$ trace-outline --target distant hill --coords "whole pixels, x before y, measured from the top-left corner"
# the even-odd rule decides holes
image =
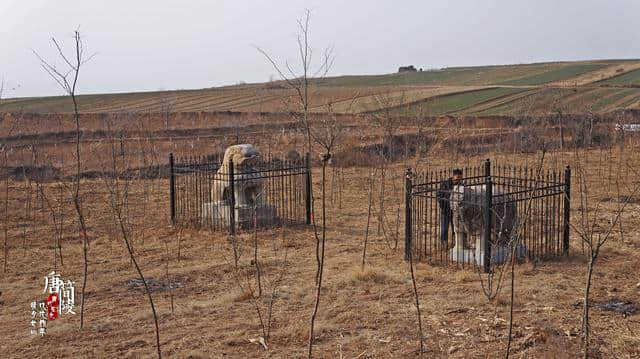
[[[598,60],[594,61],[560,62],[494,66],[456,67],[424,71],[390,74],[329,77],[312,81],[310,96],[311,109],[315,112],[326,112],[330,103],[332,111],[340,113],[365,113],[391,109],[396,113],[434,115],[451,114],[512,115],[524,112],[547,113],[557,111],[576,113],[589,111],[600,113],[623,109],[640,109],[640,60]],[[78,96],[80,110],[84,113],[145,112],[210,112],[223,111],[246,112],[287,112],[297,110],[295,95],[283,82],[240,85],[208,89],[90,95]],[[73,111],[68,97],[17,98],[0,101],[0,112],[67,113]]]

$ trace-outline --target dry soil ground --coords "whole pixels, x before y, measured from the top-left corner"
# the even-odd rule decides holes
[[[229,238],[226,234],[192,230],[177,231],[167,224],[167,184],[163,181],[135,181],[130,188],[131,209],[129,217],[136,256],[147,279],[153,280],[153,297],[159,317],[160,339],[163,356],[180,358],[261,357],[286,358],[306,356],[308,325],[314,299],[315,243],[313,231],[303,228],[289,228],[259,232],[258,243],[263,290],[261,297],[253,301],[248,287],[256,294],[253,259],[253,238],[250,232],[240,235],[242,253],[236,273]],[[38,211],[38,201],[33,200],[35,219],[25,217],[25,182],[10,182],[9,220],[7,224],[8,262],[0,280],[0,357],[12,358],[59,357],[90,358],[113,357],[154,357],[155,335],[150,307],[143,290],[129,282],[137,277],[108,204],[109,196],[102,181],[83,182],[90,241],[84,329],[78,329],[81,315],[67,316],[50,323],[46,337],[29,336],[30,301],[42,297],[44,275],[54,268],[53,246],[60,233],[64,265],[55,264],[63,277],[76,281],[76,300],[79,304],[82,275],[82,250],[70,203],[66,202],[63,231],[56,231],[48,208]],[[328,203],[328,224],[324,280],[315,334],[314,358],[402,358],[418,356],[418,328],[408,264],[403,259],[402,234],[395,249],[394,231],[397,208],[403,209],[402,171],[405,164],[393,165],[394,182],[387,180],[388,238],[377,235],[377,206],[374,210],[365,270],[360,269],[362,246],[367,217],[367,168],[345,168],[341,201],[337,191]],[[415,263],[427,357],[502,357],[507,342],[510,288],[506,285],[494,301],[485,299],[478,273]],[[581,300],[585,281],[586,260],[576,233],[572,232],[570,257],[516,266],[513,357],[580,357]],[[622,223],[605,247],[594,272],[593,305],[614,299],[637,303],[640,293],[640,206],[636,201],[625,210]],[[632,358],[640,356],[640,314],[628,315],[592,308],[593,354],[602,357]],[[627,168],[618,173],[618,161],[639,168],[640,160],[629,148],[622,157],[618,151],[589,151],[586,164],[592,200],[609,197],[616,177],[627,187],[639,181]],[[268,304],[286,252],[286,271],[275,293],[268,350],[248,340],[263,336],[256,308],[260,308],[262,318],[266,323]],[[547,155],[547,166],[576,165],[572,153]],[[532,155],[493,155],[494,161],[532,164],[537,159]],[[442,156],[420,161],[422,167],[459,163],[463,160]],[[316,213],[320,213],[320,174],[316,168],[314,175]],[[56,209],[56,184],[45,184],[43,191]],[[617,204],[604,201],[603,219],[608,219]],[[575,190],[573,221],[578,224],[577,197]],[[464,158],[473,164],[481,158]],[[175,289],[166,291],[168,281]]]

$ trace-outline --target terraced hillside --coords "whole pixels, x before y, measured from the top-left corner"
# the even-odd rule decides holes
[[[577,62],[561,62],[496,66],[458,67],[399,74],[333,77],[312,80],[309,96],[309,106],[312,112],[365,113],[391,108],[396,112],[431,114],[489,114],[512,115],[531,110],[542,113],[560,110],[571,113],[612,111],[618,109],[640,107],[640,60],[601,60]],[[92,95],[78,96],[80,111],[84,113],[215,112],[225,111],[240,112],[287,112],[300,110],[300,102],[293,89],[287,89],[284,83],[242,85],[208,89]],[[0,101],[0,112],[67,113],[72,111],[71,103],[67,97],[41,97],[8,99]]]

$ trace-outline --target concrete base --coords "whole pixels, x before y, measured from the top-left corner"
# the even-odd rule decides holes
[[[228,227],[230,219],[230,206],[221,202],[211,202],[203,204],[201,217],[203,224],[209,223],[211,220],[218,225],[224,227]],[[274,225],[278,223],[275,206],[267,204],[255,206],[255,216],[257,219],[257,226],[262,227]],[[235,208],[235,221],[237,228],[253,228],[254,224],[254,206],[247,206],[237,205]]]
[[[453,261],[474,264],[478,266],[484,266],[484,248],[478,248],[474,249],[466,248],[464,249],[454,245],[450,252],[449,258]],[[502,264],[511,258],[511,251],[509,246],[502,245],[500,246],[493,246],[491,252],[491,262],[494,264]],[[523,259],[526,255],[527,251],[525,245],[519,244],[515,251],[516,259]]]

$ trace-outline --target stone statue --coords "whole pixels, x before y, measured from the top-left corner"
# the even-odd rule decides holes
[[[450,253],[450,258],[455,261],[475,262],[478,266],[484,265],[485,234],[485,215],[486,185],[469,185],[459,184],[454,187],[451,196],[451,206],[453,214],[455,237],[455,245]],[[492,191],[493,196],[492,217],[492,251],[491,255],[493,263],[502,263],[509,255],[509,243],[514,239],[517,228],[517,209],[515,201],[498,186],[493,186]],[[470,235],[476,235],[475,249],[468,248],[467,240]],[[519,244],[516,249],[517,257],[524,256],[524,246]]]
[[[228,147],[225,151],[223,161],[212,182],[211,193],[212,202],[203,204],[203,222],[207,222],[208,216],[221,223],[224,227],[229,225],[231,207],[230,169],[229,164],[232,159],[234,168],[234,188],[233,193],[235,204],[235,221],[238,227],[250,228],[254,225],[263,226],[274,224],[276,220],[276,208],[267,202],[262,173],[256,173],[256,165],[260,159],[260,153],[252,144],[242,144]],[[254,213],[256,222],[254,224]]]

